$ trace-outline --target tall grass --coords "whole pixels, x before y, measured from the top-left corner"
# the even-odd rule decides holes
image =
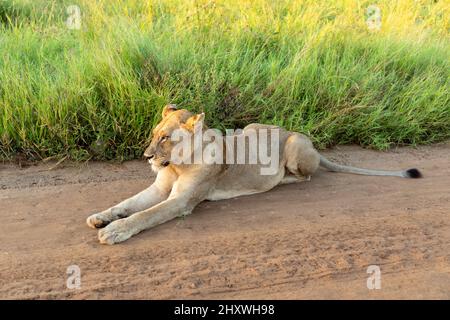
[[[449,11],[445,1],[384,0],[376,2],[382,13],[381,30],[372,32],[366,25],[366,9],[373,1],[327,0],[216,0],[166,1],[114,0],[94,1],[0,0],[0,158],[8,158],[20,153],[32,159],[67,156],[73,159],[126,159],[140,156],[151,129],[159,121],[161,107],[168,102],[196,111],[204,111],[210,126],[221,128],[241,127],[251,122],[273,123],[311,135],[318,147],[342,143],[355,143],[381,149],[400,144],[424,144],[450,138],[449,72],[450,68]],[[74,4],[81,8],[81,30],[73,30],[66,27],[67,7]]]

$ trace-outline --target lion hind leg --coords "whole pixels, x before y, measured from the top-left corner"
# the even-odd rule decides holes
[[[301,182],[305,181],[309,181],[311,180],[311,176],[306,176],[308,177],[297,175],[293,175],[289,174],[285,176],[284,176],[282,180],[280,182],[281,186],[283,184],[289,184]]]
[[[315,172],[318,169],[320,161],[320,156],[316,149],[313,147],[312,143],[306,136],[296,133],[292,134],[286,142],[285,151],[286,163],[286,167],[288,171],[296,177],[301,180],[310,180],[310,178]]]

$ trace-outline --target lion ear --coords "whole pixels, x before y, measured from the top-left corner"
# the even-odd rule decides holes
[[[165,106],[162,111],[162,115],[163,119],[165,117],[172,112],[178,110],[177,106],[174,104],[169,104]]]
[[[205,114],[203,113],[199,113],[201,114],[196,114],[192,116],[186,120],[186,126],[191,129],[192,129],[198,124],[202,124],[203,121],[205,117]]]

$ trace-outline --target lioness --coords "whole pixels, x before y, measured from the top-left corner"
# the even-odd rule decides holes
[[[279,127],[259,124],[252,124],[244,128],[241,134],[245,136],[250,130],[277,129],[278,137],[279,162],[275,173],[270,175],[260,175],[261,164],[245,164],[215,163],[211,164],[199,163],[188,164],[184,163],[176,164],[171,162],[171,154],[175,144],[170,138],[175,129],[193,133],[197,130],[203,131],[207,127],[203,124],[204,114],[194,114],[184,109],[179,110],[173,105],[166,105],[163,110],[161,122],[154,129],[150,145],[143,153],[157,174],[156,179],[151,186],[134,196],[104,211],[92,215],[87,218],[87,224],[94,228],[100,228],[98,235],[100,243],[113,244],[122,242],[142,231],[171,220],[179,216],[190,214],[196,205],[205,200],[218,200],[268,191],[280,184],[291,183],[309,179],[320,165],[331,171],[369,175],[390,176],[409,178],[418,178],[422,175],[416,168],[403,171],[387,171],[363,169],[340,165],[332,162],[320,155],[306,136],[295,132],[290,132]]]

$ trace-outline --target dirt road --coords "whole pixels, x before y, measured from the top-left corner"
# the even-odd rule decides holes
[[[95,163],[60,166],[52,169],[53,164],[43,164],[21,168],[11,165],[0,165],[0,298],[50,299],[165,298],[220,299],[224,298],[291,299],[330,298],[335,299],[450,298],[450,143],[414,149],[402,148],[388,152],[377,152],[354,147],[339,147],[324,154],[343,163],[375,168],[399,168],[418,167],[424,172],[424,179],[418,180],[383,177],[371,177],[332,173],[321,171],[309,182],[281,186],[267,193],[224,201],[202,203],[189,217],[178,219],[142,233],[123,244],[108,246],[98,244],[96,231],[87,227],[84,221],[89,214],[106,208],[146,187],[153,179],[148,165],[143,160],[121,164]],[[367,268],[371,265],[379,265],[381,273],[381,289],[369,290],[367,286]],[[80,266],[81,284],[79,289],[66,288],[67,268],[72,265]]]

